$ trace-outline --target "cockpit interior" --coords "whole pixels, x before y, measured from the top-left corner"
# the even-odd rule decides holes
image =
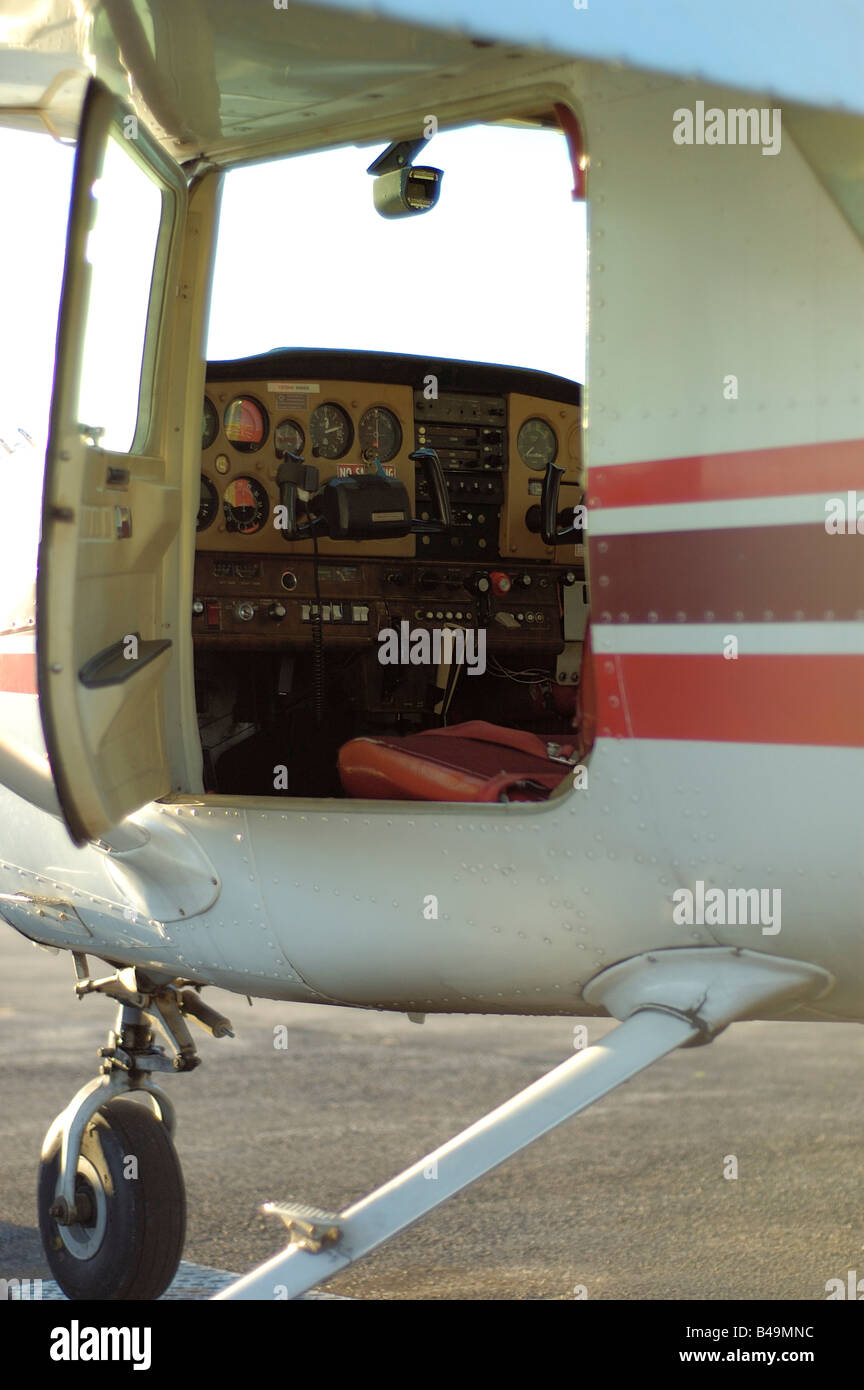
[[[571,522],[582,501],[580,458],[580,387],[566,379],[522,369],[379,354],[284,350],[245,360],[209,363],[203,413],[200,510],[198,514],[193,613],[197,700],[207,790],[241,795],[342,796],[338,751],[358,737],[397,738],[477,719],[572,744],[576,741],[577,695],[587,608],[583,548]],[[349,536],[331,536],[325,526],[304,538],[298,517],[310,501],[310,480],[321,498],[351,479],[370,482],[370,502],[354,493],[342,518],[335,500],[324,517]],[[553,533],[567,539],[547,546],[542,532],[554,479]],[[293,463],[297,481],[285,481],[285,463],[314,457],[317,480],[302,476],[307,464]],[[443,507],[430,455],[438,461],[447,505]]]
[[[570,775],[589,741],[580,681],[588,608],[584,558],[581,385],[561,375],[517,366],[389,352],[288,347],[234,360],[210,360],[206,367],[192,621],[197,707],[207,792],[239,795],[301,797],[376,796],[399,800],[543,800]],[[377,162],[392,184],[386,158]]]

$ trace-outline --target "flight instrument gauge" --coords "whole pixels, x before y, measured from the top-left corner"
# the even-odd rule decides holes
[[[274,448],[278,457],[283,458],[287,453],[301,455],[305,444],[305,437],[301,426],[293,420],[287,418],[275,427],[274,434]]]
[[[527,467],[539,471],[543,471],[550,462],[554,462],[558,451],[557,439],[554,431],[545,420],[535,417],[525,421],[518,432],[517,447],[520,458]]]
[[[344,409],[334,403],[326,403],[317,407],[312,413],[309,423],[309,429],[313,456],[333,460],[341,458],[348,452],[353,440],[353,431],[350,417]]]
[[[203,403],[202,432],[202,441],[201,445],[202,451],[211,447],[217,436],[219,429],[219,418],[216,410],[209,398],[205,396]]]
[[[226,488],[223,497],[223,508],[227,531],[247,535],[255,534],[261,530],[267,522],[269,514],[269,499],[265,487],[256,479],[246,476],[240,476],[231,481]]]
[[[361,450],[365,459],[377,458],[383,463],[390,461],[397,455],[402,443],[402,431],[398,420],[392,411],[384,407],[375,406],[366,410],[359,422],[358,437]]]
[[[219,499],[217,489],[210,479],[201,473],[200,484],[200,498],[196,530],[200,532],[206,530],[212,523],[218,513],[219,505]]]
[[[267,414],[260,402],[249,396],[241,396],[232,400],[225,409],[223,420],[225,435],[234,448],[241,452],[254,452],[261,448],[267,436],[268,424]]]

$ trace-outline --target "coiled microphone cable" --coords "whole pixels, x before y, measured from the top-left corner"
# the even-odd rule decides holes
[[[313,642],[312,661],[313,685],[313,709],[316,723],[320,726],[323,720],[325,688],[325,669],[323,639],[323,616],[320,586],[318,537],[317,532],[313,532],[313,570],[316,605],[316,610],[312,625],[312,638]]]

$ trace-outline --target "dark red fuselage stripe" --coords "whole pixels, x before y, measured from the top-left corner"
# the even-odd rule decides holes
[[[848,747],[864,747],[864,655],[750,656],[728,661],[721,655],[603,655],[593,652],[597,691],[597,729],[599,736]],[[594,629],[594,642],[600,641],[602,626]]]
[[[588,477],[588,499],[590,508],[656,505],[823,493],[842,496],[851,489],[864,494],[864,440],[853,440],[651,461],[590,469]]]
[[[0,693],[24,693],[33,695],[37,694],[36,658],[34,653],[0,653]]]
[[[665,532],[589,538],[593,612],[600,621],[617,621],[623,613],[629,623],[672,622],[854,621],[864,613],[864,535],[830,535],[819,524],[684,532]]]

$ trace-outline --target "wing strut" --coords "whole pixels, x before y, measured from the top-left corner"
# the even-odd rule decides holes
[[[799,1001],[826,993],[834,982],[826,972],[808,964],[741,950],[703,948],[661,951],[626,961],[603,972],[584,990],[590,1004],[603,1003],[613,1015],[625,1020],[599,1043],[582,1050],[355,1205],[336,1215],[312,1208],[274,1204],[269,1208],[284,1218],[292,1241],[286,1249],[216,1295],[215,1300],[295,1298],[353,1264],[499,1164],[679,1046],[709,1041],[733,1019],[776,1011],[785,1013]]]

